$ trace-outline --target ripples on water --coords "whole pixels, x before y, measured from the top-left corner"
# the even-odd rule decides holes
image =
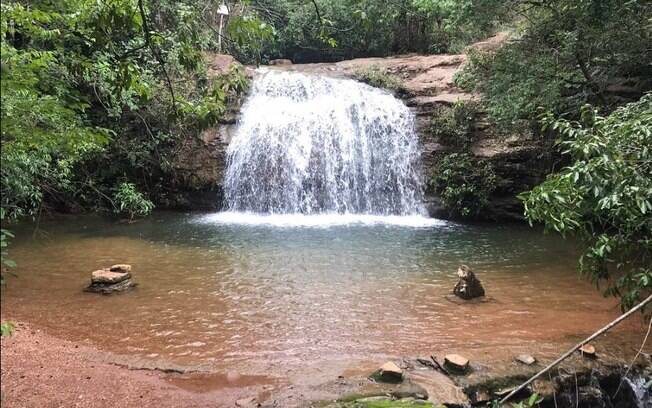
[[[33,240],[31,226],[20,227],[11,253],[19,265],[18,278],[10,278],[3,293],[3,310],[12,310],[19,317],[38,322],[74,338],[87,338],[110,350],[130,353],[147,358],[165,358],[179,363],[200,364],[244,370],[265,366],[287,367],[306,361],[326,361],[330,359],[426,353],[447,348],[518,344],[593,329],[596,321],[605,321],[617,311],[588,284],[579,280],[575,267],[576,253],[570,244],[523,226],[463,225],[413,217],[384,218],[382,223],[375,217],[285,216],[267,217],[227,214],[187,215],[159,213],[148,219],[131,225],[117,224],[95,217],[78,217],[43,223]],[[138,288],[133,292],[112,296],[99,296],[82,292],[92,270],[120,262],[132,263]],[[446,299],[456,281],[456,267],[463,262],[473,266],[486,286],[491,302],[460,307]]]

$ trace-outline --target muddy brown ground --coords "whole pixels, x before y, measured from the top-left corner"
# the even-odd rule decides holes
[[[234,406],[237,399],[247,395],[256,395],[264,390],[264,386],[249,386],[242,379],[212,378],[210,374],[193,374],[189,375],[166,373],[156,370],[130,369],[108,362],[112,357],[87,345],[72,342],[51,336],[38,329],[20,322],[11,336],[2,338],[1,359],[2,371],[1,384],[3,408],[36,407],[209,407]],[[228,386],[229,380],[233,383],[233,387]]]
[[[131,364],[122,356],[100,350],[83,342],[73,342],[53,336],[36,327],[26,323],[18,323],[13,335],[2,338],[1,358],[2,372],[1,385],[2,407],[163,407],[230,407],[253,408],[260,403],[265,407],[313,407],[316,401],[326,401],[349,395],[384,395],[391,392],[386,385],[371,383],[366,377],[374,366],[361,366],[356,370],[348,370],[339,377],[310,379],[303,381],[256,376],[203,372],[180,373],[170,366],[144,368]],[[474,372],[470,375],[456,380],[461,382],[454,387],[448,379],[430,375],[423,381],[419,381],[419,374],[411,377],[430,392],[435,391],[435,401],[449,392],[461,391],[457,386],[482,382],[495,377],[518,374],[530,375],[538,368],[512,364],[500,364],[487,354],[484,361],[473,360]],[[606,336],[595,343],[601,352],[600,361],[612,364],[631,360],[638,336],[631,332]],[[570,371],[600,362],[575,356],[566,362]],[[11,320],[3,316],[2,321]]]

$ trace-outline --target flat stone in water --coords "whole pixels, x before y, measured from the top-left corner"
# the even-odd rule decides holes
[[[465,372],[469,367],[469,360],[466,358],[457,354],[449,354],[444,357],[444,364],[449,370],[456,372]]]
[[[527,365],[531,365],[535,364],[537,360],[532,356],[527,354],[522,354],[516,357],[517,362]]]
[[[581,346],[579,350],[581,353],[583,355],[590,358],[595,358],[596,356],[596,350],[594,346],[590,344],[585,344]]]
[[[117,272],[111,271],[107,269],[103,269],[92,272],[91,281],[94,284],[113,284],[121,282],[130,278],[131,276],[129,272]]]
[[[402,369],[392,362],[387,362],[380,367],[380,368],[372,377],[378,381],[382,382],[395,383],[401,382],[403,379],[403,373]]]

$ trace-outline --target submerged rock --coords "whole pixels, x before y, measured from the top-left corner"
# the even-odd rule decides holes
[[[136,286],[136,284],[132,281],[131,270],[131,266],[126,264],[119,264],[104,269],[93,271],[91,275],[91,283],[85,290],[89,292],[107,294],[128,290]]]
[[[458,275],[459,279],[453,291],[456,296],[466,300],[484,296],[485,295],[485,291],[480,281],[467,265],[461,265],[458,269]]]

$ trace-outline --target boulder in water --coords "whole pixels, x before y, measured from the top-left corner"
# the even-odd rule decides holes
[[[461,355],[455,354],[449,354],[444,357],[444,364],[445,368],[452,372],[457,373],[465,373],[469,368],[469,360]]]
[[[596,356],[596,350],[594,346],[588,343],[583,345],[579,348],[580,353],[584,356],[590,358],[595,358]]]
[[[372,378],[379,382],[392,383],[400,383],[403,379],[403,373],[402,369],[392,362],[385,362],[373,375],[372,373]]]
[[[131,278],[131,266],[126,264],[120,264],[92,272],[91,277],[91,283],[85,290],[89,292],[108,294],[115,292],[124,291],[135,287],[136,285]]]
[[[459,279],[453,291],[456,296],[466,300],[484,296],[485,292],[483,287],[480,281],[467,265],[461,265],[457,272]]]
[[[92,272],[91,278],[91,282],[97,284],[113,284],[121,282],[130,278],[132,275],[128,272],[116,272],[109,269],[103,269]]]

